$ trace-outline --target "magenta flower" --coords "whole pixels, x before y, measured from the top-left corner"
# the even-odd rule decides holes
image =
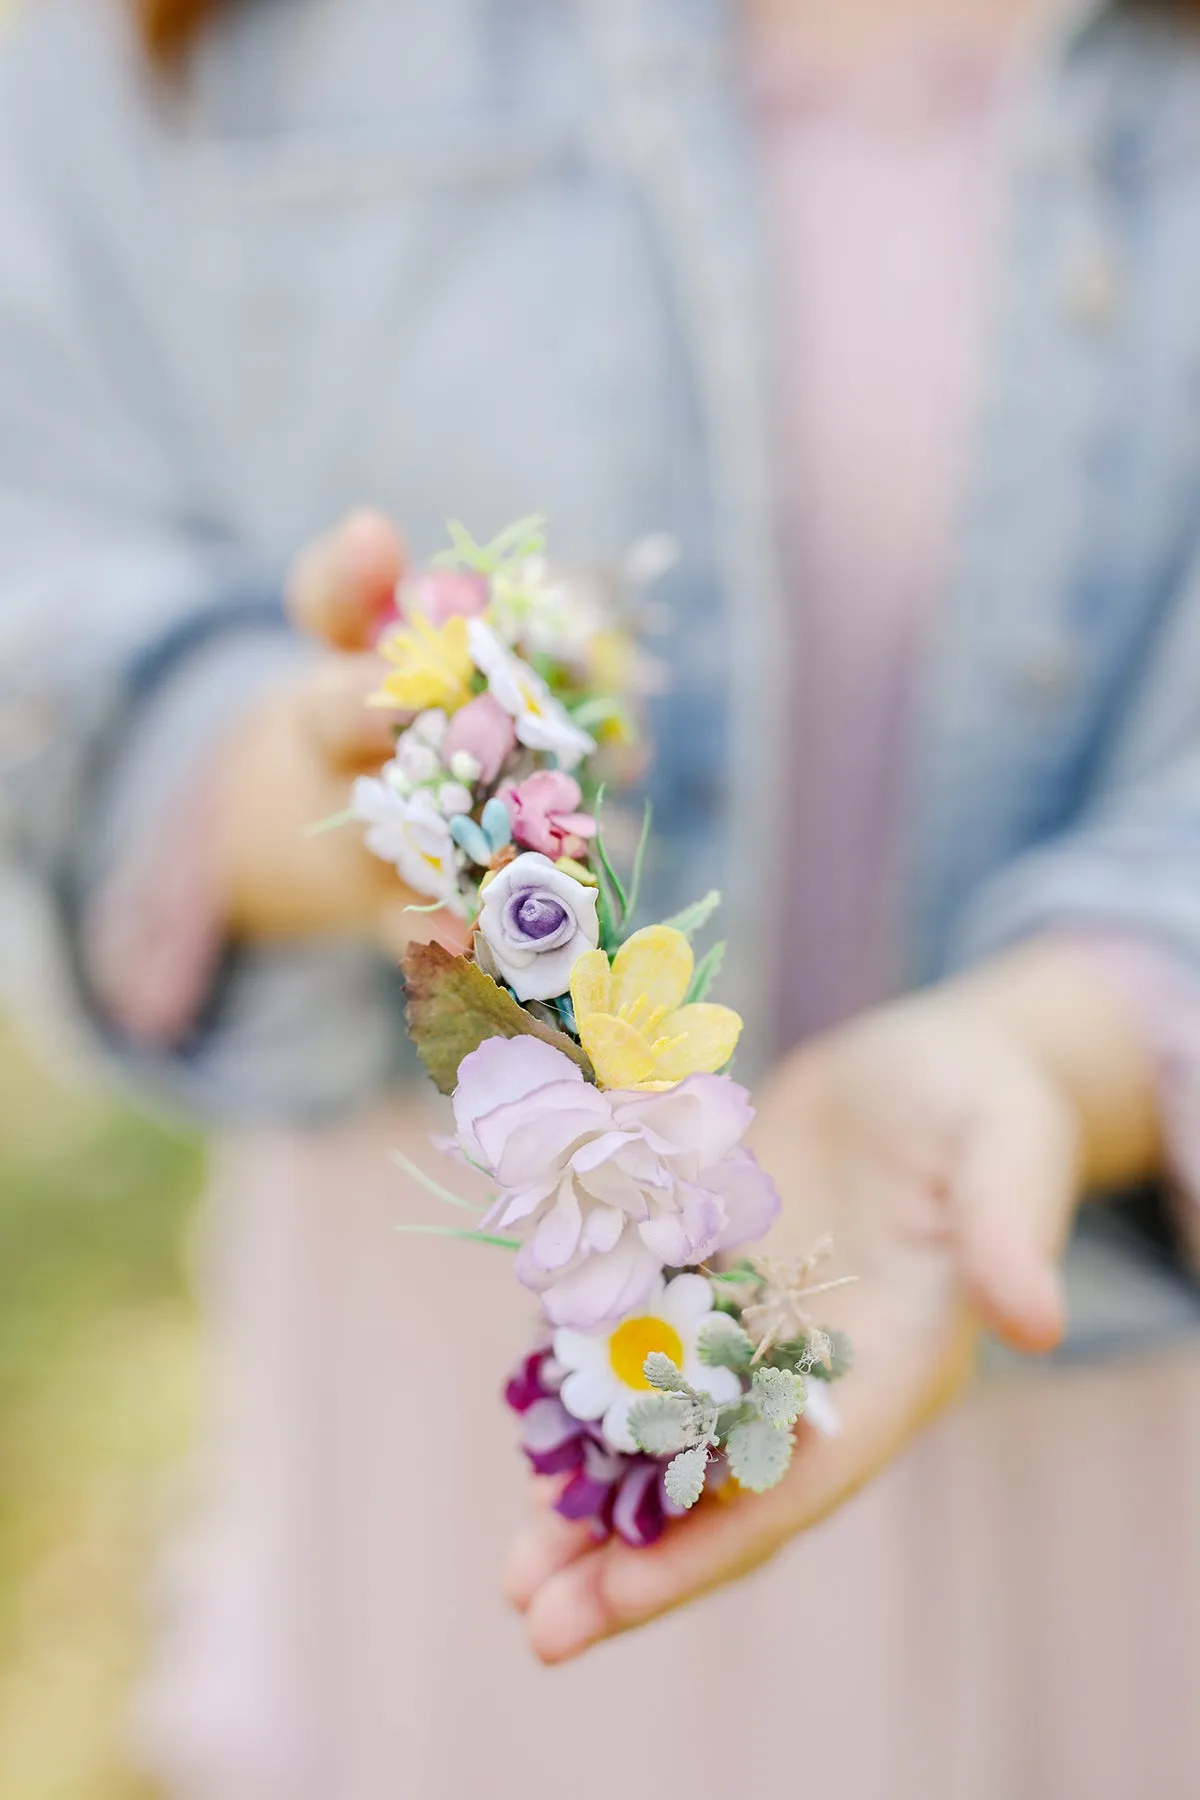
[[[666,1092],[600,1091],[560,1051],[532,1037],[490,1038],[462,1060],[454,1101],[458,1143],[465,1156],[495,1179],[500,1189],[485,1228],[513,1231],[523,1239],[516,1260],[517,1278],[540,1295],[551,1323],[584,1331],[621,1318],[647,1299],[663,1266],[683,1267],[766,1233],[781,1206],[774,1184],[740,1142],[754,1114],[746,1091],[724,1075],[696,1074]]]
[[[540,852],[555,861],[562,856],[578,858],[586,852],[586,841],[596,835],[595,819],[581,811],[582,793],[578,782],[562,770],[539,770],[517,784],[507,783],[498,793],[510,811],[514,841],[527,849]]]
[[[568,1476],[554,1507],[565,1518],[589,1523],[598,1541],[615,1532],[634,1548],[647,1547],[661,1537],[667,1518],[681,1516],[681,1510],[666,1495],[663,1483],[664,1463],[644,1455],[613,1452],[605,1445],[596,1426],[571,1417],[556,1396],[561,1374],[548,1349],[529,1355],[510,1378],[505,1390],[506,1402],[522,1419],[521,1445],[536,1474]]]
[[[489,586],[485,576],[468,571],[432,568],[417,572],[402,582],[398,596],[399,611],[404,619],[411,620],[414,613],[418,613],[439,629],[453,616],[476,617],[486,609],[489,599]]]
[[[511,718],[488,692],[477,696],[453,714],[447,727],[441,748],[444,761],[459,779],[492,785],[516,743],[515,727]]]

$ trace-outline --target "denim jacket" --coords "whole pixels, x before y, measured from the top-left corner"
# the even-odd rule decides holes
[[[418,557],[436,547],[451,512],[486,534],[517,513],[545,508],[564,555],[615,556],[643,531],[669,530],[684,548],[672,577],[674,686],[655,711],[662,895],[726,890],[736,997],[755,1031],[783,949],[777,855],[787,819],[781,593],[775,565],[767,311],[730,5],[701,0],[253,0],[215,28],[181,92],[154,87],[130,40],[120,0],[39,0],[0,41],[0,757],[16,960],[103,1036],[76,930],[89,886],[155,816],[264,673],[295,655],[278,604],[288,557],[348,505],[372,502],[403,521]],[[1007,218],[991,310],[987,379],[910,802],[910,977],[924,982],[1050,925],[1098,922],[1155,938],[1200,970],[1200,41],[1135,4],[1078,8],[1045,45],[1011,113]],[[316,1114],[390,1077],[403,1050],[394,982],[356,945],[231,957],[204,1019],[170,1058],[115,1045],[140,1083],[209,1113]]]

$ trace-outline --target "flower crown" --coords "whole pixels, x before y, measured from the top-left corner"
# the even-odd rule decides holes
[[[715,892],[668,920],[634,928],[652,819],[647,805],[628,881],[619,874],[600,823],[605,762],[619,775],[636,741],[635,706],[660,676],[636,639],[644,585],[668,560],[662,540],[643,542],[622,571],[566,578],[547,564],[541,519],[524,519],[482,546],[453,523],[451,548],[399,587],[394,620],[378,643],[389,669],[374,703],[408,716],[386,768],[355,783],[351,813],[366,827],[366,842],[416,892],[470,922],[470,953],[456,956],[436,942],[411,946],[404,957],[409,1030],[433,1083],[453,1100],[453,1156],[489,1177],[494,1196],[475,1227],[415,1226],[514,1251],[517,1278],[540,1297],[545,1337],[509,1381],[505,1397],[521,1418],[522,1446],[536,1471],[564,1477],[557,1510],[639,1546],[655,1541],[667,1520],[727,1481],[761,1493],[788,1469],[801,1413],[820,1430],[837,1429],[828,1385],[848,1366],[848,1344],[817,1326],[806,1300],[834,1283],[809,1281],[827,1245],[793,1268],[753,1255],[718,1273],[710,1261],[763,1237],[781,1209],[775,1185],[742,1141],[754,1115],[748,1092],[728,1074],[743,1022],[734,1010],[709,1000],[725,948],[692,949],[720,903]],[[399,1156],[412,1178],[453,1206],[471,1206]]]

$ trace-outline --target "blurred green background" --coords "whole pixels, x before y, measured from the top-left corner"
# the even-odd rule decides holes
[[[200,1354],[187,1274],[188,1248],[203,1176],[203,1154],[198,1143],[99,1098],[54,1086],[8,1032],[0,1029],[0,1800],[146,1800],[151,1791],[130,1772],[125,1743],[129,1691],[145,1646],[149,1579],[156,1549],[181,1501],[183,1457],[195,1426],[200,1386]]]

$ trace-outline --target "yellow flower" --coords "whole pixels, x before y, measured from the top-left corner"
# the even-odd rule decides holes
[[[692,977],[695,959],[686,936],[672,927],[660,925],[636,931],[618,951],[611,966],[603,950],[587,952],[575,962],[571,980],[571,995],[580,1036],[601,1088],[667,1089],[693,1073],[719,1071],[732,1055],[743,1025],[739,1014],[727,1007],[705,1003],[683,1004]]]
[[[393,707],[406,712],[418,712],[437,707],[452,713],[471,699],[470,683],[473,671],[466,619],[455,614],[438,628],[418,613],[408,626],[389,635],[379,645],[380,653],[395,666],[385,677],[381,690],[370,699],[373,705]]]

